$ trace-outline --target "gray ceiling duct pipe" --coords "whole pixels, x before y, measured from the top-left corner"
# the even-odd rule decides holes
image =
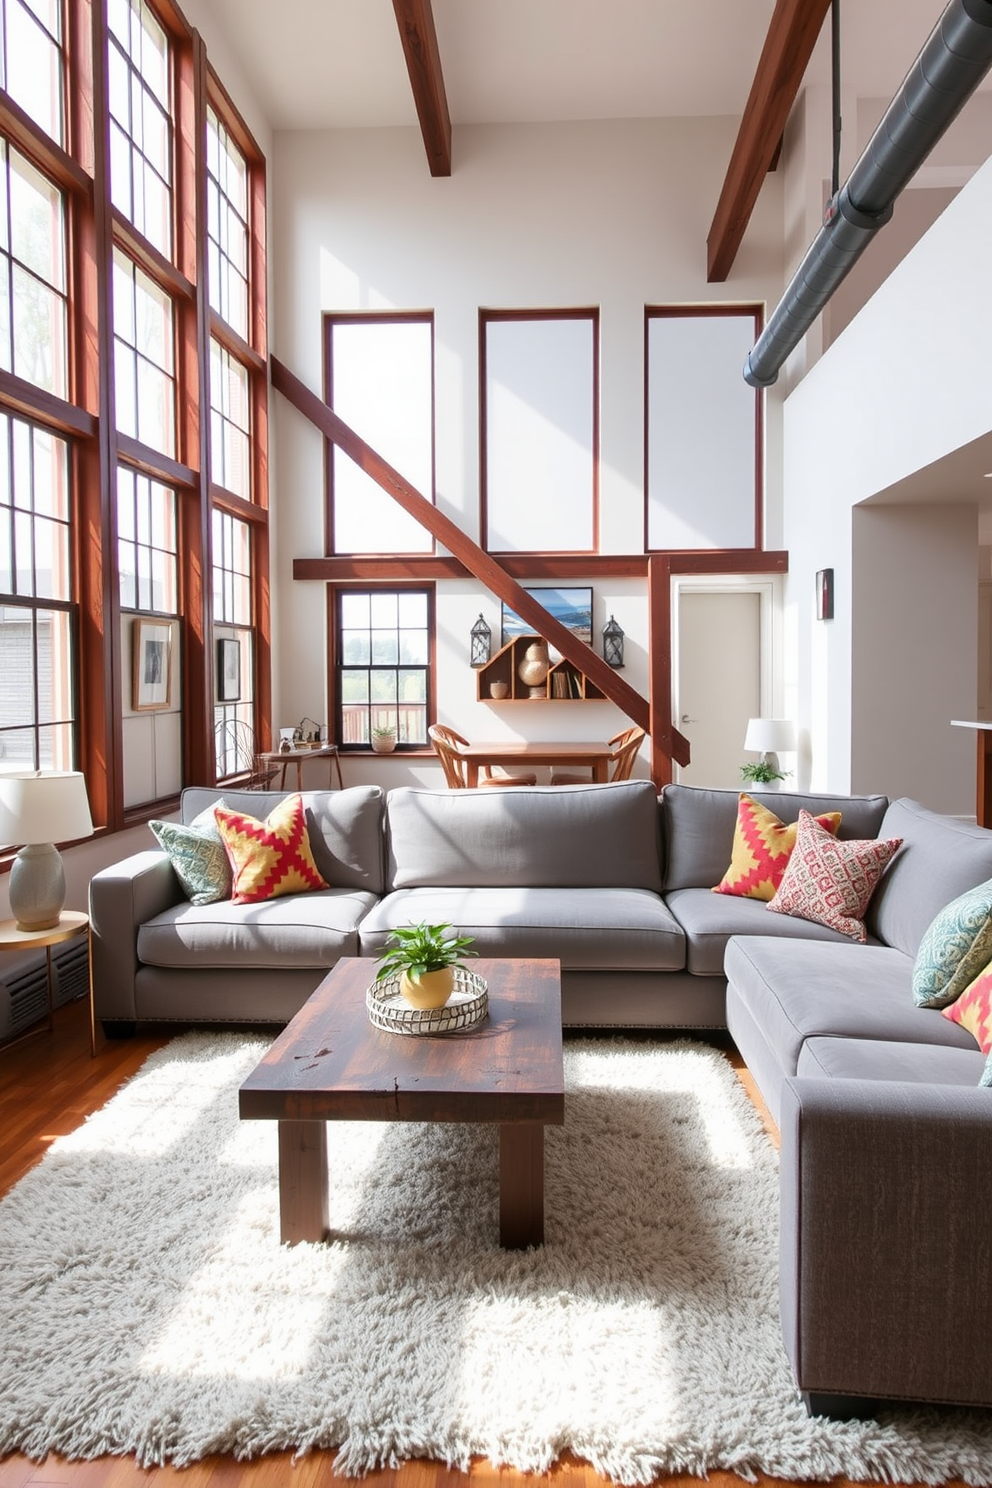
[[[893,203],[992,65],[992,0],[951,0],[843,187],[828,203],[824,222],[790,284],[746,360],[743,378],[755,388],[773,385],[784,362],[821,311],[876,232],[892,217]]]

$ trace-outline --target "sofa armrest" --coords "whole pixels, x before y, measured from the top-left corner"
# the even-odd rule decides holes
[[[134,855],[96,873],[90,881],[89,903],[93,992],[95,1016],[101,1019],[132,1021],[136,1019],[135,978],[139,965],[137,954],[137,933],[140,925],[184,899],[183,894],[167,854],[150,849]]]
[[[879,1081],[787,1078],[782,1091],[780,1288],[783,1337],[801,1391],[986,1405],[992,1404],[992,1292],[987,1285],[992,1266],[992,1089]]]

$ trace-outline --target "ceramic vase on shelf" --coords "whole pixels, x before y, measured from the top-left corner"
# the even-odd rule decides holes
[[[545,682],[550,668],[550,661],[546,641],[540,640],[528,646],[525,652],[523,661],[518,665],[518,675],[523,683],[528,687],[529,697],[542,698],[546,696]]]

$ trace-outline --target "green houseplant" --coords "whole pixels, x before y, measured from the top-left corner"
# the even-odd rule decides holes
[[[387,939],[387,949],[379,959],[378,980],[400,972],[399,992],[413,1007],[423,1010],[443,1007],[454,989],[454,970],[465,966],[463,958],[478,954],[469,948],[474,937],[457,936],[450,924],[432,925],[422,922],[392,931]]]
[[[372,728],[371,741],[373,751],[381,753],[394,751],[396,742],[396,736],[395,729],[390,726],[380,726]]]
[[[791,772],[784,772],[776,769],[766,761],[761,760],[747,763],[740,766],[740,770],[743,780],[750,784],[765,784],[786,779]]]

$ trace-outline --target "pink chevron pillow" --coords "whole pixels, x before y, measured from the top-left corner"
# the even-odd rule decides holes
[[[280,896],[328,888],[316,865],[310,847],[301,794],[295,793],[282,800],[269,815],[264,823],[249,815],[218,806],[214,813],[220,835],[231,864],[233,880],[231,897],[234,904],[257,902]]]

